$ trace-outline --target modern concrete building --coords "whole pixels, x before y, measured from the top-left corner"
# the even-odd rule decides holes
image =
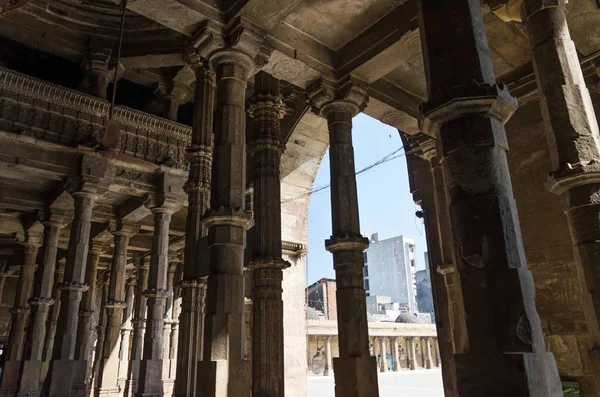
[[[307,305],[317,311],[323,314],[324,319],[329,320],[333,320],[337,319],[336,283],[335,279],[322,278],[306,288]]]
[[[364,270],[365,290],[368,296],[389,296],[393,302],[408,306],[410,312],[417,312],[415,272],[416,274],[416,247],[413,239],[403,236],[394,237],[380,241],[377,233],[370,235],[369,246],[364,254],[365,264]]]
[[[426,266],[426,270],[420,270],[415,273],[416,287],[417,301],[418,311],[421,313],[430,313],[433,321],[435,322],[433,296],[432,291],[431,276],[429,264],[428,252],[424,252],[424,262]]]

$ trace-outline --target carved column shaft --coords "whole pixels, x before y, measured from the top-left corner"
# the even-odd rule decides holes
[[[162,367],[163,331],[167,282],[169,231],[169,227],[173,210],[166,207],[157,207],[152,209],[154,216],[154,224],[155,228],[152,243],[152,254],[149,271],[148,288],[144,293],[147,299],[147,311],[146,330],[144,340],[143,358],[141,362],[138,395],[162,395],[163,390],[162,375]]]
[[[58,319],[60,311],[61,299],[61,289],[57,287],[64,281],[64,276],[66,257],[58,261],[57,266],[53,290],[54,302],[52,309],[44,344],[44,353],[43,360],[48,363],[49,363],[52,358],[52,353],[53,351]]]
[[[252,382],[253,396],[284,396],[284,344],[282,287],[283,269],[289,267],[289,263],[282,259],[281,221],[280,160],[283,149],[281,144],[279,120],[283,115],[278,80],[261,70],[255,77],[255,90],[249,109],[250,116],[255,119],[250,148],[253,156],[254,228],[254,259],[248,264],[248,268],[253,270],[254,281],[252,341]]]
[[[418,365],[416,357],[416,353],[415,338],[411,337],[407,338],[406,337],[407,351],[409,369],[412,370],[416,370],[418,367]]]
[[[134,295],[136,284],[135,278],[128,278],[126,286],[126,307],[123,316],[121,328],[121,342],[119,352],[119,361],[118,378],[119,390],[125,390],[125,384],[128,376],[130,353],[130,345],[132,326],[132,320],[134,308]]]
[[[392,337],[391,339],[392,343],[391,343],[393,351],[393,358],[394,362],[393,369],[396,372],[400,371],[401,367],[400,365],[399,350],[398,338],[396,337]]]
[[[101,250],[97,247],[92,246],[88,253],[88,263],[86,269],[86,284],[90,287],[83,294],[82,302],[80,307],[80,311],[77,340],[77,351],[76,356],[78,360],[90,360],[92,355],[93,345],[93,340],[92,335],[94,331],[92,326],[93,320],[93,316],[96,310],[96,300],[97,280],[98,266],[101,254]]]
[[[25,337],[25,331],[30,311],[29,304],[29,300],[32,296],[37,254],[42,241],[42,234],[40,230],[33,233],[29,230],[26,241],[22,244],[24,252],[23,263],[20,271],[13,308],[11,310],[11,326],[7,346],[7,361],[19,361],[23,358]]]
[[[380,347],[380,355],[381,359],[380,364],[380,371],[382,372],[386,372],[388,371],[387,362],[387,344],[386,339],[388,338],[382,337],[380,339],[379,337]]]
[[[332,336],[325,336],[325,350],[326,358],[324,370],[324,376],[328,376],[332,375],[333,369],[332,353],[331,344]]]
[[[174,291],[175,264],[173,262],[169,267],[167,275],[167,297],[165,301],[165,309],[163,331],[163,350],[162,354],[163,366],[163,380],[169,380],[170,368],[171,335],[173,323],[173,313]]]
[[[570,36],[564,6],[567,1],[527,0],[524,7],[525,22],[532,48],[533,64],[540,95],[540,102],[553,169],[548,184],[549,190],[562,196],[573,243],[575,256],[579,269],[578,273],[583,291],[582,308],[585,314],[589,336],[594,343],[588,354],[590,361],[589,367],[593,375],[595,386],[589,385],[590,389],[600,390],[600,282],[600,274],[597,269],[600,256],[600,152],[600,137],[596,115],[582,71],[576,47]],[[582,394],[586,393],[586,387],[582,385]]]
[[[211,208],[205,221],[208,232],[210,267],[207,290],[203,358],[198,368],[198,392],[205,396],[229,395],[234,396],[246,396],[249,391],[249,362],[243,360],[244,350],[244,281],[243,274],[246,231],[252,224],[250,217],[244,210],[246,183],[246,148],[245,144],[246,128],[245,95],[247,77],[254,62],[247,54],[233,50],[224,50],[212,56],[211,61],[216,71],[217,85],[213,166],[211,188]]]
[[[28,360],[41,361],[43,357],[44,345],[46,334],[46,323],[51,306],[54,302],[53,297],[54,282],[56,266],[56,261],[58,249],[58,240],[63,224],[58,222],[45,222],[44,237],[43,260],[41,267],[38,271],[39,276],[35,282],[33,297],[30,302],[32,308],[31,319],[27,337],[29,346],[26,350],[25,359]]]
[[[65,268],[64,281],[59,287],[61,291],[61,303],[58,323],[56,344],[53,354],[55,360],[75,360],[75,352],[80,304],[83,292],[89,287],[85,284],[85,276],[88,252],[92,209],[98,195],[85,192],[78,192],[73,194],[75,205],[74,218],[72,224]]]
[[[104,335],[104,341],[102,353],[98,360],[98,372],[97,393],[109,393],[117,389],[118,385],[117,381],[119,373],[119,359],[121,336],[121,324],[123,317],[123,310],[126,306],[126,293],[125,289],[126,279],[127,251],[130,236],[132,232],[130,227],[120,225],[112,232],[114,237],[114,249],[111,267],[110,280],[107,300],[105,305],[106,315],[106,327]]]
[[[208,275],[208,269],[202,269],[199,263],[200,256],[209,254],[199,251],[200,240],[204,233],[202,219],[209,206],[212,157],[214,104],[215,98],[215,75],[204,65],[196,69],[196,81],[194,103],[194,115],[192,131],[192,144],[188,149],[190,169],[188,180],[184,188],[188,196],[188,207],[186,229],[186,242],[184,254],[183,280],[180,285],[182,298],[180,319],[181,325],[179,329],[181,346],[177,353],[177,367],[180,375],[175,378],[175,395],[196,396],[197,363],[201,354],[204,317],[204,304],[205,282],[201,277]]]
[[[336,298],[337,302],[339,357],[334,361],[335,389],[336,396],[378,396],[377,363],[375,358],[370,356],[365,292],[363,274],[364,261],[363,252],[368,246],[368,239],[361,236],[360,231],[353,148],[352,143],[352,117],[365,107],[367,99],[363,84],[347,79],[330,88],[319,82],[308,88],[308,95],[314,106],[314,109],[327,119],[330,143],[330,163],[332,235],[325,243],[326,249],[332,253],[337,283]]]
[[[129,371],[126,384],[126,394],[130,397],[137,393],[141,360],[143,356],[143,348],[145,331],[146,315],[146,298],[143,293],[148,287],[148,275],[149,267],[148,263],[141,262],[137,266],[137,279],[135,295],[134,307],[132,325],[133,323],[133,334],[130,361],[129,364]]]
[[[419,19],[430,102],[423,106],[422,131],[439,139],[439,154],[445,171],[448,200],[457,271],[460,275],[465,315],[465,328],[468,344],[466,353],[455,355],[457,378],[472,377],[471,382],[457,382],[457,396],[480,394],[499,396],[514,394],[525,396],[560,396],[561,390],[554,358],[545,349],[540,321],[535,308],[533,282],[525,264],[524,252],[506,157],[507,141],[503,124],[516,108],[516,101],[501,87],[496,84],[479,2],[475,0],[444,2],[421,0],[419,4]],[[456,66],[448,69],[448,61]],[[458,47],[462,56],[456,57]]]

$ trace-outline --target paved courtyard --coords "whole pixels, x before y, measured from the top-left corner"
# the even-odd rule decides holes
[[[437,369],[425,370],[395,372],[391,372],[379,374],[379,383],[380,397],[444,397],[442,385],[441,370]],[[334,380],[332,376],[328,377],[318,376],[309,376],[307,397],[334,397]]]

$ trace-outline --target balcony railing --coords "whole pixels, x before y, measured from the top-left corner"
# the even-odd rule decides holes
[[[94,147],[100,142],[108,116],[110,105],[108,101],[24,75],[4,68],[0,68],[0,131],[34,137],[38,140],[73,147]],[[121,152],[146,161],[181,169],[187,168],[185,151],[191,140],[191,127],[136,110],[116,105],[113,117],[121,123],[122,129],[118,147]]]

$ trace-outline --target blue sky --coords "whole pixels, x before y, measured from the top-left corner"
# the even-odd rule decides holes
[[[401,235],[413,238],[417,246],[418,269],[424,269],[423,253],[427,250],[423,221],[415,217],[415,211],[419,209],[411,199],[405,156],[402,156],[373,168],[357,177],[358,196],[361,231],[365,233],[379,233],[379,240]],[[325,190],[312,195],[309,208],[308,229],[309,252],[308,257],[308,285],[323,277],[335,278],[331,254],[324,249],[324,241],[331,236],[331,218],[330,189]],[[353,138],[356,172],[374,163],[402,146],[402,143],[397,130],[363,114],[360,114],[353,119]],[[313,188],[318,188],[329,184],[329,153],[327,152],[318,171]]]

